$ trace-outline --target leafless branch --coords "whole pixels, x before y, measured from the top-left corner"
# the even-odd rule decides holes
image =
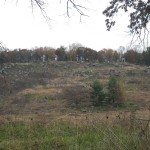
[[[45,19],[49,26],[51,25],[51,20],[47,14],[46,9],[47,4],[46,0],[30,0],[32,11],[32,12],[34,11],[34,7],[37,6],[40,10],[42,15]],[[87,8],[81,5],[77,4],[76,3],[74,0],[66,0],[67,2],[67,7],[66,5],[67,9],[67,17],[71,18],[70,17],[70,10],[68,10],[73,8],[80,16],[80,22],[82,17],[83,16],[90,17],[84,12],[89,9],[87,9]],[[20,0],[16,0],[16,5],[19,1]],[[61,2],[61,0],[60,0],[60,4]],[[6,1],[8,0],[4,0]]]
[[[140,30],[137,32],[139,32],[137,36],[136,32],[132,33],[132,36],[133,34],[130,44],[129,48],[130,46],[131,48],[133,44],[134,45],[136,42],[140,42],[138,43],[144,47],[142,48],[146,48],[147,47],[149,43],[149,38],[148,40],[149,36],[149,30],[146,28]]]
[[[74,9],[80,14],[80,19],[82,15],[83,16],[90,17],[86,14],[85,14],[83,10],[87,10],[87,8],[82,6],[75,3],[74,0],[67,0],[67,16],[70,17],[69,10],[70,7],[69,6],[70,3]]]
[[[83,16],[90,17],[85,13],[84,12],[86,9],[87,11],[87,8],[78,4],[75,3],[74,0],[67,0],[67,15],[70,19],[70,14],[69,9],[74,8],[80,15],[80,20],[81,22],[81,17]],[[35,4],[36,5],[39,7],[39,8],[43,16],[48,24],[49,26],[50,24],[50,20],[51,20],[47,14],[45,10],[45,8],[47,4],[45,0],[31,0],[32,12]],[[60,4],[61,2],[61,0],[60,0]],[[70,6],[71,4],[71,8]]]
[[[45,10],[47,4],[45,0],[31,0],[31,4],[32,10],[33,11],[35,5],[39,7],[40,10],[42,15],[45,19],[49,27],[51,26],[51,20],[49,16],[48,16],[46,11]]]

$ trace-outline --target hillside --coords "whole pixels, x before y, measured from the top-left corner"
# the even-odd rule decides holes
[[[112,75],[117,76],[124,86],[124,90],[126,95],[126,102],[129,107],[136,106],[139,108],[146,107],[150,107],[150,68],[144,66],[132,65],[124,63],[125,64],[106,64],[83,62],[84,63],[71,62],[67,62],[51,61],[46,64],[38,63],[27,63],[9,64],[5,64],[5,83],[4,78],[1,74],[1,82],[0,86],[1,90],[0,113],[2,114],[37,113],[41,112],[46,113],[52,112],[54,110],[62,111],[71,110],[78,107],[78,110],[89,110],[93,109],[92,99],[90,97],[91,85],[93,81],[97,79],[101,81],[105,86],[108,81],[108,78]]]
[[[150,131],[149,121],[150,117],[150,68],[143,66],[132,65],[124,63],[122,64],[105,64],[84,62],[80,63],[74,62],[67,62],[51,61],[46,64],[38,63],[28,63],[4,64],[4,69],[0,75],[0,149],[7,150],[7,149],[24,150],[28,149],[59,150],[71,150],[88,149],[125,150],[129,149],[132,150],[142,150],[149,149]],[[99,80],[103,85],[105,90],[107,90],[108,80],[111,75],[118,77],[116,78],[122,83],[125,94],[125,100],[124,105],[117,107],[111,105],[103,106],[95,106],[91,97],[91,86],[94,80]]]

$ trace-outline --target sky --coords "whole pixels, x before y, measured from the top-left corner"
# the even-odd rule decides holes
[[[129,30],[127,26],[129,22],[128,14],[121,13],[115,18],[117,22],[115,26],[108,32],[105,25],[105,17],[102,12],[109,4],[109,0],[102,0],[104,1],[96,0],[76,0],[79,4],[86,7],[85,13],[90,17],[82,16],[80,21],[80,15],[72,8],[69,9],[70,17],[67,17],[66,12],[67,12],[66,5],[66,0],[47,0],[48,4],[45,10],[50,19],[49,26],[46,21],[42,15],[38,7],[34,7],[33,12],[30,4],[30,0],[18,0],[18,3],[16,5],[16,0],[1,0],[0,3],[0,41],[4,43],[6,47],[10,49],[21,48],[25,48],[30,49],[36,47],[41,47],[47,46],[55,48],[62,46],[68,47],[71,43],[79,43],[86,47],[88,47],[98,51],[104,48],[111,48],[116,50],[121,46],[128,46],[132,38],[129,34]]]

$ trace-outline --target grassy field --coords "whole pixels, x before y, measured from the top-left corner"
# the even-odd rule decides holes
[[[12,149],[18,150],[33,149],[38,150],[36,149],[43,150],[49,149],[60,150],[80,150],[78,149],[85,150],[118,150],[148,150],[150,147],[149,123],[145,120],[135,120],[133,112],[130,116],[130,119],[122,115],[118,118],[112,119],[111,117],[105,118],[101,118],[100,113],[94,120],[93,116],[80,114],[65,115],[56,119],[50,120],[48,115],[46,116],[44,115],[39,118],[34,120],[34,117],[23,118],[23,116],[20,121],[17,115],[12,121],[12,116],[5,117],[5,121],[1,124],[0,142],[0,148],[3,149],[8,149],[8,150]]]
[[[57,62],[53,61],[43,65],[42,63],[10,64],[5,64],[6,73],[5,78],[0,74],[0,150],[19,150],[23,149],[40,150],[54,149],[59,150],[146,150],[150,149],[150,67],[134,65],[123,63],[125,64],[114,63],[116,64],[106,64],[83,62],[84,63],[70,62]],[[112,75],[117,77],[123,85],[125,94],[125,102],[122,107],[102,106],[97,107],[93,105],[93,101],[90,96],[91,90],[91,85],[96,78],[103,84],[105,89],[107,90],[108,79]]]

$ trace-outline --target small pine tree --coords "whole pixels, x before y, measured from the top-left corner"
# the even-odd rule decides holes
[[[102,105],[104,103],[105,97],[105,93],[104,93],[102,84],[97,80],[95,80],[92,85],[92,99],[93,97],[96,101],[96,105]]]
[[[124,94],[122,86],[118,81],[117,78],[116,78],[112,76],[111,76],[109,80],[108,87],[108,93],[109,99],[109,103],[114,104],[118,104],[116,105],[121,104],[124,102]]]
[[[110,77],[108,85],[108,89],[109,101],[110,103],[114,103],[116,101],[117,97],[117,89],[116,91],[117,87],[117,83],[118,85],[117,80],[115,77]]]

